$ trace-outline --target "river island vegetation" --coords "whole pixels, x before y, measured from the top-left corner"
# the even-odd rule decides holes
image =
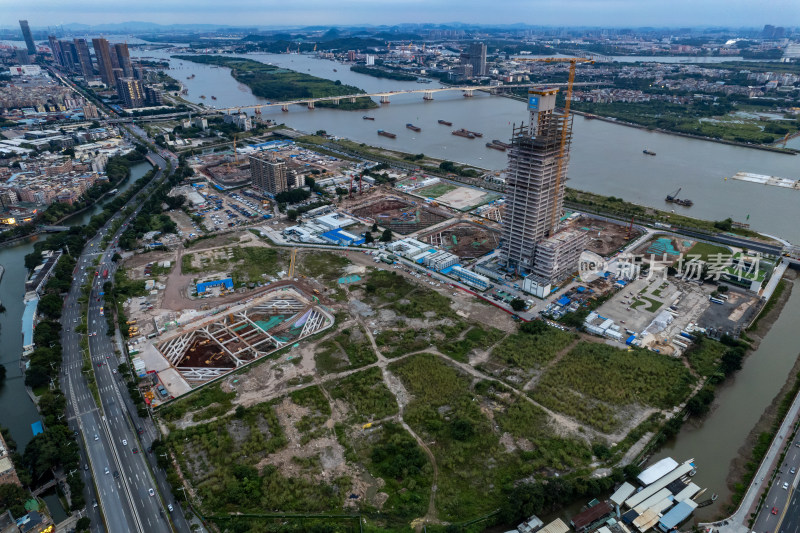
[[[319,98],[359,94],[364,94],[363,90],[353,86],[342,84],[339,80],[333,81],[290,70],[248,59],[210,55],[175,55],[175,59],[230,68],[232,76],[239,82],[247,85],[256,96],[271,100],[284,101],[308,98]],[[316,102],[315,107],[333,107],[344,110],[371,109],[377,107],[376,103],[367,97],[357,98],[354,102],[340,101],[338,105],[333,102]]]

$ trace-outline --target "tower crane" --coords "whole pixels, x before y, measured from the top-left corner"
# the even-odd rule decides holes
[[[568,125],[568,120],[576,68],[577,63],[587,63],[594,64],[594,60],[590,58],[566,57],[562,58],[515,58],[514,61],[527,62],[564,63],[569,63],[569,74],[564,109],[563,122],[559,150],[559,155],[557,163],[556,182],[554,191],[554,195],[558,193],[562,179],[562,176]],[[554,202],[551,214],[550,228],[554,228],[557,215]]]

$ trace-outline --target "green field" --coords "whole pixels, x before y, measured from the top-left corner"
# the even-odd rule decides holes
[[[615,407],[637,404],[664,409],[679,404],[690,392],[694,379],[680,361],[643,349],[623,350],[604,344],[581,342],[562,359],[545,373],[533,391],[532,397],[545,406],[573,417],[603,431],[613,431],[619,423],[614,415]]]
[[[724,247],[701,242],[697,242],[686,254],[687,257],[693,255],[698,255],[700,256],[699,260],[707,262],[710,256],[718,254],[722,254],[724,258],[731,254],[730,250]]]
[[[449,192],[457,189],[457,186],[446,183],[438,183],[433,185],[415,190],[414,194],[425,197],[437,198]]]

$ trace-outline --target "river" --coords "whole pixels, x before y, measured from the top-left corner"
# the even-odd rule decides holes
[[[24,267],[24,257],[33,250],[33,246],[37,239],[47,237],[41,234],[13,247],[0,248],[0,262],[5,268],[5,272],[0,282],[0,299],[7,310],[0,314],[0,344],[3,348],[0,352],[0,362],[6,369],[6,380],[0,388],[0,426],[8,428],[21,454],[32,437],[31,424],[40,420],[38,411],[25,390],[24,381],[20,367],[20,356],[22,352],[22,341],[21,328],[22,322],[24,287],[27,272]],[[85,225],[91,217],[102,210],[102,204],[96,204],[83,212],[67,219],[61,224],[68,225]],[[148,163],[138,163],[131,168],[131,178],[119,187],[120,192],[126,190],[138,179],[152,168]],[[54,518],[65,517],[63,509],[51,507]],[[58,499],[53,496],[47,498],[48,506],[57,506]]]

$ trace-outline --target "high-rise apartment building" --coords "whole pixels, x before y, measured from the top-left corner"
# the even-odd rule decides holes
[[[109,87],[114,87],[115,81],[113,74],[113,70],[114,66],[111,57],[109,45],[107,40],[103,38],[94,38],[92,41],[99,72],[102,81]]]
[[[20,65],[30,65],[31,63],[30,56],[27,51],[28,50],[22,49],[15,49],[15,54],[16,62]]]
[[[119,67],[123,70],[124,77],[129,78],[134,77],[134,74],[127,44],[125,43],[116,43],[114,46],[114,50]]]
[[[19,22],[23,37],[26,44],[27,50],[28,55],[36,55],[36,49],[35,45],[29,25],[27,20],[20,20]]]
[[[264,155],[253,155],[249,157],[252,182],[253,186],[273,196],[281,192],[288,190],[286,162],[282,161],[271,159]]]
[[[54,61],[56,64],[62,67],[66,67],[63,57],[62,51],[60,43],[54,35],[49,35],[48,38],[49,43],[52,53]]]
[[[507,269],[522,274],[534,271],[537,244],[553,236],[562,212],[572,130],[572,117],[555,111],[557,89],[529,90],[528,99],[529,123],[514,127],[512,134],[512,146],[509,153],[506,186],[506,204],[503,219],[503,248],[501,257]],[[540,255],[551,257],[560,265],[567,260],[558,246],[563,246],[568,248],[574,244],[571,239],[560,238],[550,244]],[[553,271],[560,274],[564,269],[560,266]],[[562,139],[564,143],[564,152],[560,153]],[[561,165],[559,178],[559,161],[561,157]]]
[[[145,102],[145,94],[141,81],[130,78],[118,78],[116,82],[118,96],[124,103],[124,107],[129,108],[136,108],[143,107]]]
[[[486,76],[486,59],[487,47],[485,43],[479,42],[481,43],[474,43],[469,46],[469,61],[472,66],[472,72],[474,76]]]
[[[94,77],[94,72],[88,45],[85,39],[79,39],[75,38],[74,43],[75,49],[81,72],[85,79],[90,79]]]

